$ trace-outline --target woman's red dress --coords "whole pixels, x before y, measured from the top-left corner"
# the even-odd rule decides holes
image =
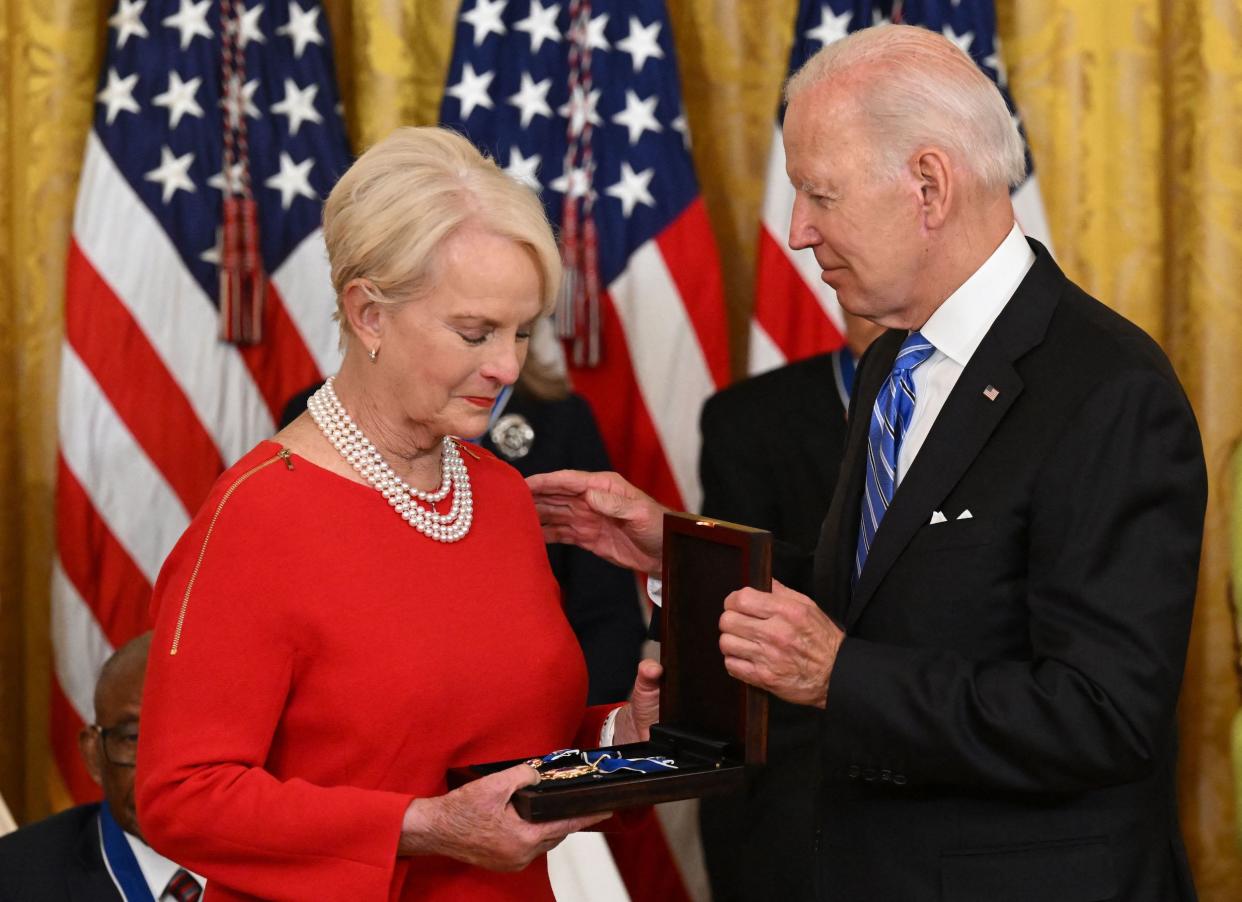
[[[465,539],[448,545],[430,540],[401,520],[374,489],[338,476],[265,441],[225,473],[165,563],[154,592],[155,633],[145,684],[137,780],[139,820],[147,840],[164,854],[207,877],[212,900],[551,900],[544,858],[518,873],[495,873],[437,857],[397,857],[401,820],[411,798],[443,795],[450,766],[528,756],[571,745],[594,745],[606,709],[584,709],[587,681],[582,654],[564,617],[529,493],[517,472],[480,449],[463,450],[475,497],[474,524]]]

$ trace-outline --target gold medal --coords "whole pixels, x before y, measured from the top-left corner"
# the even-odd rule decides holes
[[[578,764],[569,766],[554,768],[540,773],[540,780],[567,780],[596,773],[597,769],[595,765],[589,764]]]

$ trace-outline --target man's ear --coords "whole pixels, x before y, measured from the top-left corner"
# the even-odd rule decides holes
[[[102,785],[103,752],[99,732],[88,727],[84,727],[78,734],[78,742],[79,750],[88,773],[97,784]]]
[[[381,317],[381,306],[370,296],[376,290],[370,283],[362,279],[355,279],[346,284],[342,299],[342,310],[353,334],[361,340],[366,350],[370,350],[378,345],[380,339]]]
[[[921,207],[925,225],[932,230],[941,228],[947,219],[955,197],[955,186],[950,162],[945,152],[935,147],[927,147],[919,150],[912,158],[913,173],[918,183],[921,197]]]

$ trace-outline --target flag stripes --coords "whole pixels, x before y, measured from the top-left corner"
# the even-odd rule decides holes
[[[335,369],[339,360],[332,287],[319,221],[322,197],[349,163],[327,40],[315,1],[243,4],[246,82],[226,90],[221,83],[220,7],[184,3],[174,22],[172,0],[123,0],[124,12],[112,18],[93,127],[87,137],[67,264],[65,322],[58,415],[57,550],[51,585],[54,659],[50,714],[53,748],[61,774],[74,797],[84,801],[98,792],[80,764],[75,735],[93,716],[93,687],[102,663],[115,647],[147,628],[150,590],[164,559],[220,472],[271,432],[288,398]],[[223,173],[223,106],[247,120],[251,188],[259,205],[260,251],[269,280],[262,345],[240,347],[218,340],[219,231],[224,193],[237,190],[239,171]]]

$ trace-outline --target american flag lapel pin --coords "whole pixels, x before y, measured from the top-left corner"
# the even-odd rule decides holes
[[[990,401],[995,401],[999,394],[999,390],[990,384],[983,390],[983,395]]]

